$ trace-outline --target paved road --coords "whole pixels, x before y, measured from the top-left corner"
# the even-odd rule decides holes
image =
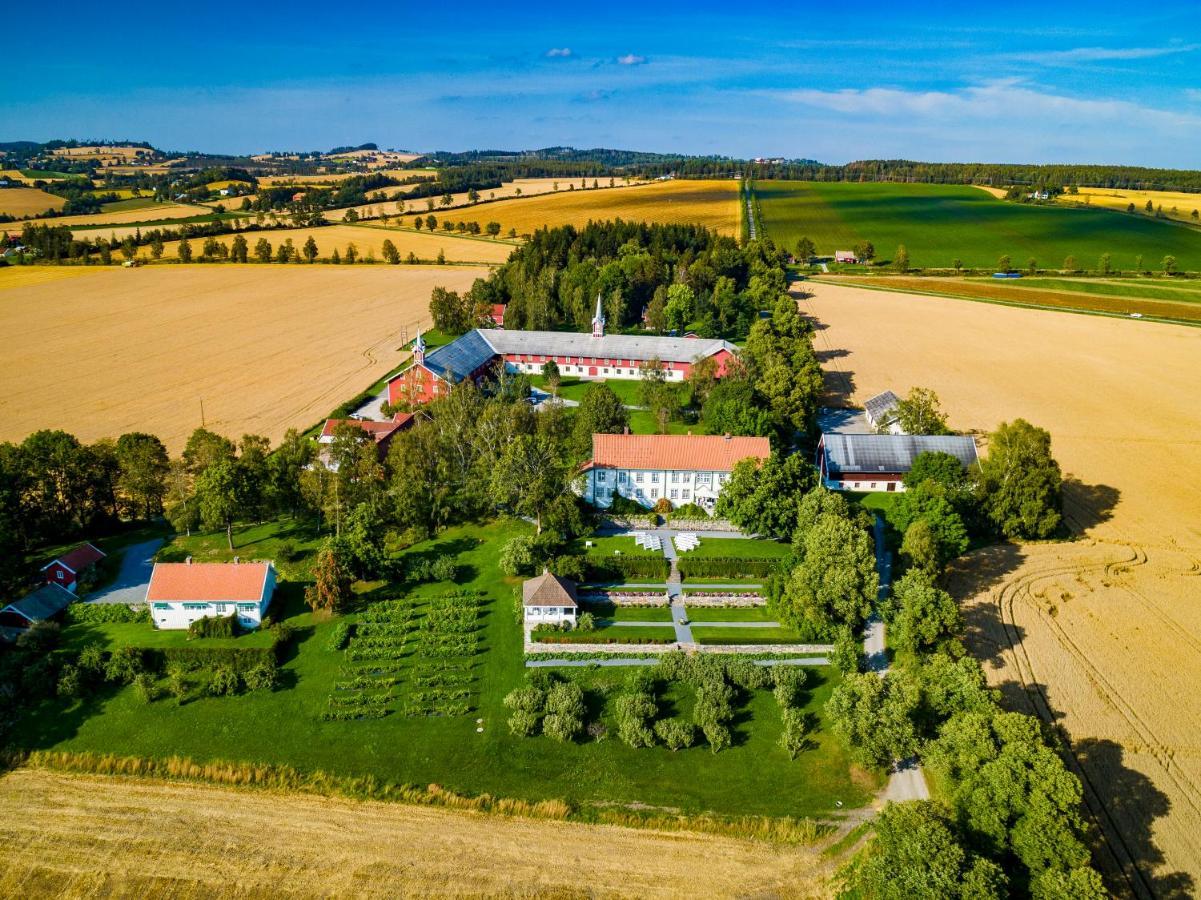
[[[144,602],[153,566],[153,557],[163,542],[162,538],[129,546],[124,551],[117,577],[109,586],[87,596],[86,600],[90,603],[120,603],[130,605]]]
[[[748,234],[750,240],[755,240],[757,236],[756,226],[756,222],[753,209],[753,200],[752,195],[748,193],[746,202],[748,222],[749,229]]]
[[[896,762],[891,771],[889,782],[882,796],[886,801],[893,802],[929,799],[929,792],[920,763],[915,757]],[[882,678],[888,671],[884,624],[876,613],[868,621],[865,630],[864,650],[869,671],[876,671]],[[891,585],[891,552],[886,549],[884,522],[881,516],[877,513],[874,525],[874,533],[877,568],[880,582],[878,600],[884,600]]]

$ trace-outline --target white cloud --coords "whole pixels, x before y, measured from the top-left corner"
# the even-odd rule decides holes
[[[1201,48],[1200,43],[1151,47],[1109,48],[1103,47],[1080,47],[1063,50],[1032,53],[1013,54],[1009,58],[1048,65],[1060,65],[1084,62],[1138,60],[1191,52]]]
[[[616,60],[619,65],[628,66],[640,65],[647,62],[647,57],[630,53],[619,57]]]
[[[564,58],[571,57],[573,54],[571,49],[567,47],[560,48],[552,48],[547,51],[545,55],[549,58]]]

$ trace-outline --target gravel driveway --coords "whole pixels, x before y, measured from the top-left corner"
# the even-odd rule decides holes
[[[120,603],[131,605],[144,602],[153,567],[154,555],[163,543],[162,538],[128,546],[123,553],[118,574],[114,581],[108,586],[87,596],[86,601],[90,603]]]

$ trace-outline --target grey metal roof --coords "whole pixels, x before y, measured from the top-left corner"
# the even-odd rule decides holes
[[[827,473],[835,476],[844,473],[905,473],[909,471],[915,458],[922,452],[943,452],[955,456],[966,467],[977,463],[977,453],[974,439],[970,436],[947,435],[943,436],[856,434],[826,434],[821,438]]]
[[[457,383],[488,362],[496,355],[496,351],[484,338],[481,330],[473,330],[426,355],[424,365],[437,375],[452,383]]]
[[[726,340],[634,335],[607,335],[598,338],[585,333],[488,329],[482,336],[499,354],[538,354],[556,356],[594,357],[645,361],[654,358],[664,361],[687,363],[712,355],[723,349],[736,354],[737,348]]]
[[[864,405],[867,415],[871,421],[878,422],[890,412],[894,410],[899,403],[899,399],[893,391],[886,391],[867,400]]]
[[[49,619],[63,610],[76,599],[75,595],[56,584],[50,582],[9,605],[5,609],[16,612],[32,622]]]

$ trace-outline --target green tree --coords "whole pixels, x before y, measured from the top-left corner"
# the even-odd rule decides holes
[[[259,238],[256,242],[254,252],[256,259],[261,263],[269,263],[272,257],[272,248],[270,242],[265,238]]]
[[[153,259],[157,260],[162,257],[164,250],[164,243],[160,234],[156,231],[151,239],[151,255]]]
[[[667,301],[664,311],[668,328],[682,334],[691,320],[694,312],[695,294],[691,287],[685,284],[672,284],[667,291]]]
[[[816,254],[816,249],[813,241],[807,237],[802,236],[797,242],[795,246],[794,257],[802,264],[808,264]]]
[[[554,359],[547,359],[543,364],[541,368],[541,373],[553,396],[557,396],[559,386],[561,379],[560,370]]]
[[[340,612],[349,605],[353,598],[352,581],[342,558],[342,552],[333,538],[327,538],[318,551],[313,569],[314,583],[305,589],[305,602],[315,611]]]
[[[898,246],[894,254],[893,263],[893,267],[899,272],[903,273],[908,271],[910,267],[910,260],[907,248],[903,244]]]
[[[498,236],[501,230],[501,226],[499,222],[492,221],[487,223],[485,230],[487,234],[493,237]]]
[[[165,447],[155,435],[134,432],[122,435],[116,442],[115,451],[120,471],[117,488],[121,496],[126,498],[131,516],[148,519],[161,513],[166,489],[166,480],[169,469],[169,458]]]
[[[806,713],[796,708],[786,707],[781,709],[782,732],[779,741],[780,746],[788,755],[790,760],[795,760],[797,756],[808,744],[809,719]]]
[[[912,523],[921,520],[928,524],[936,544],[939,570],[951,560],[965,552],[970,542],[966,526],[943,486],[931,480],[926,480],[911,488],[901,495],[897,505],[895,523],[900,530],[906,531]]]
[[[701,416],[710,434],[726,434],[748,436],[769,436],[775,431],[772,416],[757,396],[752,383],[746,376],[728,375],[714,386],[703,403]]]
[[[793,570],[786,585],[781,612],[786,621],[794,624],[807,623],[826,631],[836,624],[844,623],[854,628],[858,628],[870,613],[878,591],[878,583],[873,540],[866,530],[840,516],[826,514],[819,517],[802,542],[803,560]]]
[[[826,713],[833,732],[847,742],[853,758],[862,764],[876,768],[883,768],[914,753],[917,748],[917,738],[913,717],[921,698],[916,685],[898,673],[891,673],[882,678],[877,673],[848,673],[834,689],[826,706]]]
[[[907,396],[899,401],[897,407],[897,417],[899,425],[905,433],[915,435],[940,435],[948,433],[946,414],[942,412],[937,394],[929,389],[914,386]]]
[[[434,288],[431,294],[429,309],[435,328],[448,334],[458,335],[467,331],[471,326],[471,303],[457,292],[439,286]]]
[[[646,325],[657,333],[662,333],[667,330],[668,325],[666,312],[667,302],[667,292],[661,285],[654,293],[646,311]]]
[[[234,443],[223,436],[203,428],[198,428],[193,431],[186,442],[182,457],[189,473],[198,476],[213,464],[219,461],[233,461],[236,449]]]
[[[957,603],[948,593],[936,587],[926,574],[911,569],[894,587],[895,604],[898,611],[894,619],[893,638],[899,648],[911,653],[927,652],[962,632],[963,623]]]
[[[246,239],[243,235],[239,234],[234,237],[232,242],[231,253],[231,257],[234,262],[241,263],[246,263],[248,259],[248,243]]]
[[[499,557],[499,564],[502,571],[509,576],[527,575],[532,572],[535,561],[535,542],[533,538],[527,535],[516,535],[508,540],[502,547]]]
[[[1177,271],[1177,261],[1175,257],[1171,255],[1166,255],[1162,261],[1162,266],[1163,270],[1166,275],[1174,275]]]
[[[695,740],[696,725],[676,719],[663,719],[654,723],[654,733],[670,751],[675,752],[692,746]]]
[[[394,243],[389,239],[385,239],[382,245],[382,255],[385,261],[390,264],[399,264],[400,260],[399,253]]]
[[[592,434],[620,434],[629,424],[628,412],[613,390],[604,382],[594,382],[587,387],[574,414],[572,442],[579,457],[586,458],[592,448]]]
[[[999,900],[1008,896],[1006,875],[996,863],[971,853],[958,838],[952,818],[944,808],[930,800],[887,804],[875,821],[875,838],[857,861],[845,871],[845,886],[849,894],[879,900]]]
[[[1099,260],[1098,267],[1102,274],[1108,274],[1112,271],[1111,256],[1108,252],[1101,255]]]
[[[905,528],[900,550],[906,569],[919,571],[931,576],[937,575],[942,567],[940,548],[930,524],[927,520],[919,518],[915,520]]]
[[[997,265],[998,271],[1009,273],[1012,267],[1011,258],[1007,255],[1001,255],[998,259]]]
[[[453,203],[453,197],[451,193],[447,192],[440,197],[440,202],[441,206],[446,207],[450,207]]]
[[[229,549],[234,550],[232,531],[233,524],[239,512],[242,487],[239,468],[234,461],[226,459],[214,462],[195,478],[195,492],[201,520],[205,528],[212,530],[224,527]]]
[[[302,251],[304,257],[308,263],[312,264],[318,256],[319,252],[317,244],[313,236],[311,234],[303,244]]]
[[[184,236],[181,240],[177,248],[177,253],[179,260],[183,263],[189,263],[192,259],[192,250],[191,245],[188,239]]]
[[[785,430],[807,432],[811,430],[820,397],[824,388],[822,372],[811,343],[811,327],[800,315],[793,299],[783,294],[776,303],[770,317],[756,321],[750,331],[742,356],[756,391],[765,401],[779,427]]]
[[[1021,418],[1003,424],[990,436],[988,456],[980,464],[979,490],[985,513],[1000,533],[1009,538],[1045,538],[1054,534],[1062,522],[1062,479],[1060,467],[1051,454],[1051,436],[1046,430],[1036,427]]]
[[[816,471],[801,454],[782,455],[775,453],[761,463],[756,459],[750,458],[737,462],[717,499],[715,514],[727,519],[746,532],[779,539],[789,539],[797,529],[798,507],[806,493],[814,487],[817,477]]]

